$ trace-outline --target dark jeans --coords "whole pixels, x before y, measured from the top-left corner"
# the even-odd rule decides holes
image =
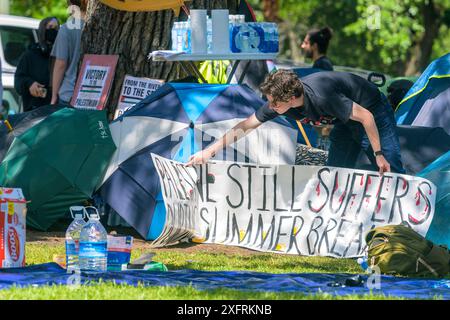
[[[331,144],[327,164],[329,166],[349,168],[355,168],[359,153],[362,149],[366,153],[372,165],[372,170],[378,171],[375,157],[367,135],[364,128],[361,123],[350,120],[347,123],[337,122],[330,134],[330,138]],[[391,167],[391,171],[397,173],[405,173],[401,159],[399,140],[396,131],[396,123],[393,110],[384,95],[382,95],[382,102],[374,108],[372,112],[379,132],[381,148],[385,158],[389,163]]]

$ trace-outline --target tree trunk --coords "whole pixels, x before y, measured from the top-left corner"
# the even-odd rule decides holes
[[[81,49],[82,55],[87,54],[114,54],[119,55],[119,59],[107,106],[110,117],[114,114],[124,79],[126,74],[138,77],[147,77],[169,81],[180,77],[181,73],[176,64],[149,61],[147,57],[150,52],[157,50],[168,50],[171,40],[171,30],[173,23],[177,19],[172,10],[166,10],[154,12],[131,12],[119,11],[102,4],[97,0],[90,0],[87,12],[86,23],[82,37],[82,45]],[[229,8],[231,13],[235,13],[238,7],[238,0],[195,0],[191,2],[190,9],[196,9],[205,8],[209,10]]]
[[[429,64],[432,53],[433,43],[438,36],[442,17],[438,10],[435,6],[433,0],[429,0],[422,8],[425,30],[419,41],[413,46],[410,58],[407,64],[405,74],[407,76],[413,76],[423,71]]]

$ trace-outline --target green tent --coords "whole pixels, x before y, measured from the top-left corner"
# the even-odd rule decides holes
[[[78,204],[90,198],[104,175],[110,160],[116,148],[111,136],[105,111],[90,111],[65,108],[54,113],[41,122],[15,138],[0,166],[0,186],[22,188],[25,196],[28,201],[27,225],[40,230],[47,230],[54,222],[68,214],[68,210],[71,205]]]

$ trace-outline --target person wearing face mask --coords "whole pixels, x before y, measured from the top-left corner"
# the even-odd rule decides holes
[[[30,111],[44,105],[50,104],[52,94],[50,84],[50,68],[51,62],[50,54],[59,29],[59,20],[55,17],[49,17],[41,20],[38,31],[38,38],[39,42],[31,45],[24,53],[21,58],[17,67],[15,75],[15,89],[22,96],[23,102],[23,111]]]
[[[332,37],[333,32],[329,27],[325,27],[321,29],[313,29],[309,31],[305,37],[301,47],[305,53],[306,57],[312,59],[313,63],[313,68],[321,69],[327,71],[333,71],[333,64],[326,55],[328,49],[329,43]]]

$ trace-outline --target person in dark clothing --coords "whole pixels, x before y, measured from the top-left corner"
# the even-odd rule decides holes
[[[17,67],[15,75],[15,90],[22,96],[23,102],[23,108],[24,112],[32,110],[41,106],[50,104],[51,99],[50,76],[50,68],[51,62],[50,53],[57,34],[59,29],[59,23],[56,17],[51,17],[41,20],[38,31],[38,43],[32,44],[22,56]]]
[[[333,65],[326,55],[328,49],[329,43],[332,37],[332,31],[329,27],[325,27],[321,29],[315,29],[308,31],[301,46],[306,55],[306,57],[312,59],[314,63],[312,67],[320,69],[327,71],[333,71]]]
[[[187,164],[195,164],[204,163],[224,147],[240,138],[267,121],[273,119],[282,114],[293,119],[305,122],[334,123],[334,127],[330,135],[331,143],[327,165],[337,167],[354,168],[360,151],[364,150],[373,164],[373,169],[378,169],[381,174],[392,171],[399,173],[405,173],[401,160],[399,140],[396,131],[396,124],[393,111],[386,99],[375,85],[365,79],[353,74],[340,72],[318,72],[305,77],[300,80],[295,73],[289,70],[280,70],[268,75],[260,90],[267,96],[268,103],[259,109],[251,116],[237,125],[220,139],[206,149],[192,156]]]

